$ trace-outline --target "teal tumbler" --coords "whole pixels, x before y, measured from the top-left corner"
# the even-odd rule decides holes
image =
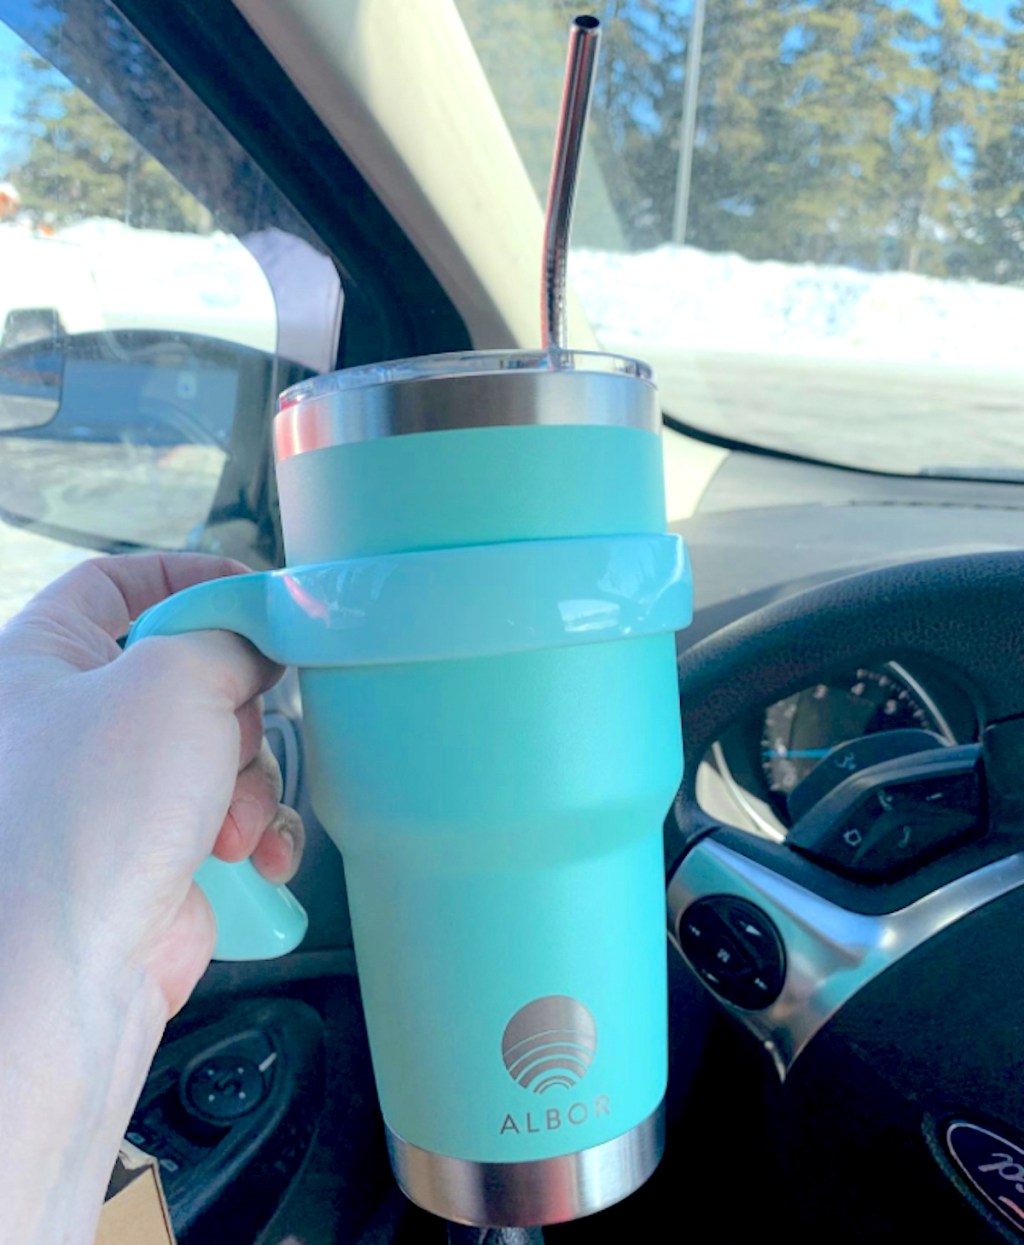
[[[660,1158],[668,1054],[662,821],[682,775],[674,633],[690,619],[691,587],[684,545],[666,533],[659,408],[646,366],[610,355],[551,351],[475,353],[387,363],[311,380],[284,393],[273,431],[287,569],[199,586],[148,612],[130,638],[215,626],[235,630],[299,672],[313,807],[344,855],[355,948],[376,1079],[396,1178],[413,1201],[451,1220],[486,1225],[536,1225],[571,1219],[619,1201],[647,1178]],[[263,884],[252,869],[210,861],[199,875],[218,917],[219,953],[242,959],[288,949],[301,937],[303,917],[286,891]]]

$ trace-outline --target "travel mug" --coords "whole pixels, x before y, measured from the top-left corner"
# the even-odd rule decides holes
[[[377,1085],[396,1177],[411,1199],[449,1220],[490,1225],[554,1223],[598,1210],[627,1195],[648,1176],[661,1156],[667,1037],[662,821],[681,779],[682,759],[673,633],[690,621],[691,586],[683,542],[666,534],[659,409],[648,369],[632,359],[551,349],[543,352],[481,352],[386,363],[310,380],[283,393],[273,430],[287,569],[200,585],[152,609],[136,624],[130,640],[208,627],[235,629],[277,660],[298,666],[313,808],[344,856],[357,962]],[[301,938],[303,919],[287,892],[262,882],[251,867],[209,861],[198,876],[218,915],[218,954],[247,958],[288,949]]]

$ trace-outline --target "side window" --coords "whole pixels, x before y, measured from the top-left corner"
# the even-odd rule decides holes
[[[0,566],[0,623],[66,566],[100,548],[200,548],[228,552],[255,565],[271,556],[268,427],[278,391],[289,383],[335,366],[344,296],[336,267],[302,219],[215,117],[105,0],[0,0]]]

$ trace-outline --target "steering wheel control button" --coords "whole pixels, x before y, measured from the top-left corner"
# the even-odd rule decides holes
[[[948,1155],[974,1192],[1019,1233],[1024,1236],[1024,1147],[994,1129],[964,1120],[955,1120],[947,1125],[944,1140]]]
[[[981,832],[983,823],[981,785],[978,771],[976,745],[941,749],[875,766],[847,780],[809,811],[790,833],[787,845],[826,867],[869,882],[883,882],[897,878]]]
[[[229,1123],[252,1111],[263,1099],[265,1092],[264,1079],[257,1064],[247,1057],[228,1054],[220,1054],[207,1059],[192,1071],[186,1082],[184,1096],[188,1107],[203,1118],[218,1123]]]
[[[792,823],[828,789],[861,767],[932,746],[919,738],[878,745],[873,760],[851,751],[851,744],[870,738],[913,735],[929,737],[932,742],[953,738],[936,705],[904,669],[892,662],[878,668],[860,667],[846,675],[815,684],[770,706],[764,713],[762,736],[762,769],[777,806],[786,805]],[[797,787],[820,770],[820,774],[810,792],[793,803]]]
[[[860,737],[833,747],[823,759],[788,795],[786,801],[791,823],[795,823],[821,799],[853,774],[871,766],[909,755],[947,746],[937,734],[927,730],[906,728],[885,731]]]
[[[976,773],[929,779],[908,789],[881,789],[875,797],[882,811],[857,855],[855,867],[859,873],[882,878],[899,875],[928,857],[942,853],[974,834],[979,822],[980,790]]]
[[[679,944],[692,968],[703,981],[725,1001],[745,1010],[759,1010],[770,1005],[781,991],[785,975],[785,957],[781,939],[771,920],[755,905],[731,896],[707,896],[691,904],[682,915],[678,929]]]

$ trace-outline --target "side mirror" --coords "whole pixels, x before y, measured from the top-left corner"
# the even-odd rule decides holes
[[[68,542],[101,549],[140,547],[185,548],[195,543],[195,533],[214,519],[216,509],[238,507],[246,481],[230,478],[233,459],[251,464],[253,455],[237,453],[240,440],[258,438],[264,450],[277,394],[288,385],[313,374],[307,368],[232,342],[168,330],[113,330],[34,341],[0,352],[0,518]]]
[[[51,341],[0,351],[0,429],[2,433],[24,431],[49,423],[58,411],[63,383],[64,353]]]

